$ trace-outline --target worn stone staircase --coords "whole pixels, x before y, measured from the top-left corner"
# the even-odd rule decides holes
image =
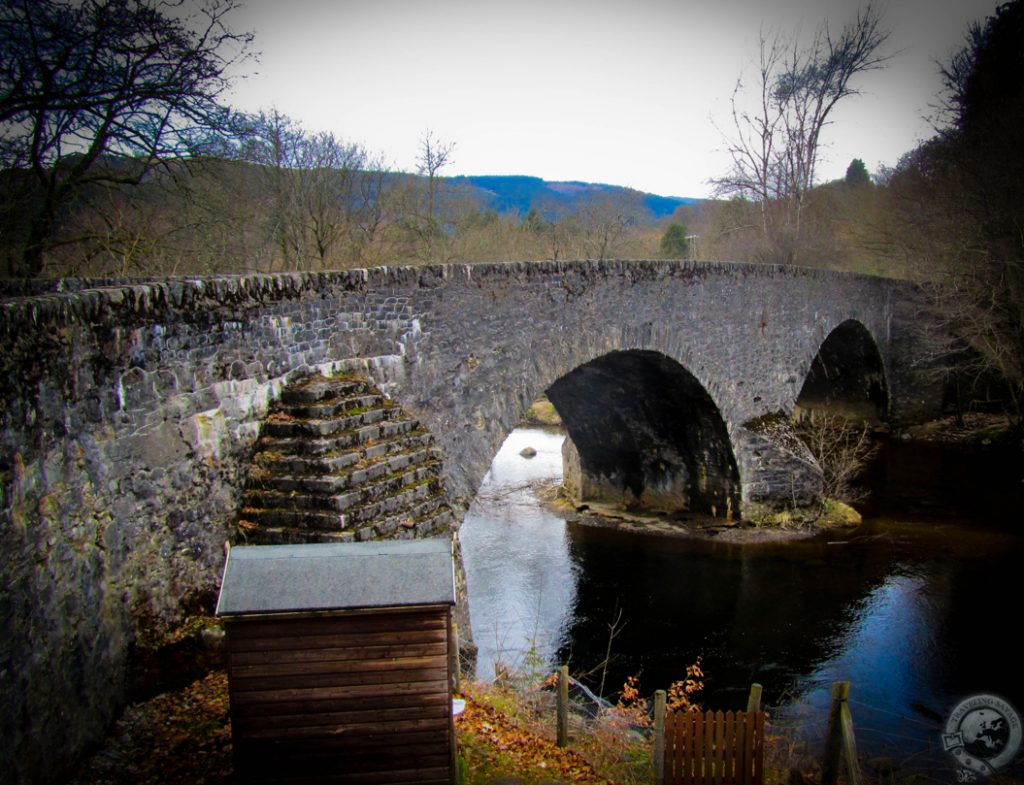
[[[441,476],[441,462],[430,433],[365,379],[347,375],[330,377],[312,376],[285,389],[264,423],[248,475],[237,529],[239,542],[264,543],[331,542],[430,536],[450,528],[453,519]]]

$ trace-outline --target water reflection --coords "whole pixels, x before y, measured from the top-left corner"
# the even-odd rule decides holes
[[[478,651],[478,673],[482,679],[492,676],[496,659],[513,666],[521,665],[533,646],[541,659],[551,662],[575,601],[577,567],[569,557],[565,520],[541,507],[531,489],[535,484],[561,482],[561,435],[534,429],[520,429],[512,432],[495,458],[460,531],[470,599],[471,624]],[[518,453],[529,446],[538,452],[529,460]]]
[[[482,493],[462,529],[474,633],[481,648],[480,676],[491,674],[496,656],[514,660],[536,639],[541,655],[584,671],[601,662],[608,644],[608,626],[621,608],[626,627],[613,642],[607,689],[614,691],[627,675],[638,674],[647,692],[684,676],[686,666],[701,655],[708,678],[704,704],[716,708],[742,708],[751,681],[763,683],[769,703],[782,705],[777,721],[796,723],[811,737],[822,732],[832,681],[850,680],[858,741],[864,752],[902,758],[938,752],[939,733],[949,711],[964,695],[993,691],[1024,710],[1024,685],[1017,675],[1018,651],[1013,636],[1020,593],[1018,571],[1024,551],[1019,535],[955,523],[925,524],[874,518],[855,530],[812,541],[747,546],[643,536],[567,523],[539,506],[523,483],[540,478],[556,479],[560,471],[559,437],[539,431],[516,431],[496,459]],[[517,454],[527,444],[539,451],[529,462]]]

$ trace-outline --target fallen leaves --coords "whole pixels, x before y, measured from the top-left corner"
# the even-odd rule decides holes
[[[465,712],[455,720],[460,757],[465,761],[467,773],[466,784],[487,783],[499,778],[514,777],[529,783],[553,782],[607,784],[611,781],[600,775],[584,757],[571,749],[557,747],[554,742],[516,721],[511,716],[481,702],[468,695]]]
[[[187,782],[215,785],[233,782],[233,766],[231,756],[231,737],[226,673],[217,670],[179,691],[165,693],[148,701],[130,706],[116,723],[99,751],[85,762],[69,785],[152,785]]]
[[[234,782],[227,677],[223,671],[215,671],[183,688],[128,707],[98,750],[81,767],[68,785],[155,785],[186,782],[223,785]],[[579,750],[559,748],[543,731],[513,711],[499,709],[467,694],[466,710],[455,721],[464,785],[482,785],[501,778],[514,778],[527,783],[579,783],[583,785],[612,785],[613,781],[599,772]],[[581,738],[579,748],[586,747]]]

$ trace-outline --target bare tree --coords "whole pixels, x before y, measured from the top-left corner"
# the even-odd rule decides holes
[[[440,171],[453,162],[454,142],[440,140],[429,128],[420,139],[420,153],[417,158],[417,172],[421,179],[422,187],[414,187],[410,196],[412,203],[406,206],[406,225],[412,235],[415,247],[415,255],[424,262],[442,261],[445,235],[445,229],[442,211],[445,195]]]
[[[856,75],[881,67],[887,58],[879,53],[889,35],[881,29],[881,15],[870,3],[835,37],[826,23],[819,27],[810,45],[803,48],[797,38],[761,33],[756,108],[743,107],[743,80],[738,81],[732,100],[733,133],[727,148],[733,161],[730,173],[713,181],[719,194],[749,198],[759,204],[762,231],[767,243],[767,254],[772,261],[797,262],[800,248],[803,213],[816,178],[823,131],[835,106],[842,100],[859,92],[850,84]]]
[[[796,425],[796,431],[818,462],[823,474],[822,494],[824,498],[851,503],[863,500],[868,494],[866,489],[857,485],[858,478],[862,475],[877,451],[877,447],[873,442],[870,429],[866,423],[853,421],[840,415],[824,412],[807,418]]]
[[[30,187],[31,199],[20,206],[29,215],[20,231],[22,251],[11,273],[27,277],[40,274],[45,251],[51,246],[61,210],[87,187],[140,184],[154,168],[201,151],[212,136],[226,130],[227,111],[219,101],[229,84],[228,72],[248,55],[252,34],[232,32],[227,19],[237,6],[234,0],[210,0],[191,11],[187,5],[169,0],[88,0],[79,3],[56,0],[1,0],[0,13],[0,165],[23,175],[8,178],[8,183]]]
[[[245,138],[237,153],[242,160],[259,165],[264,184],[266,204],[259,211],[264,217],[267,240],[276,248],[282,265],[287,269],[303,269],[348,263],[351,243],[346,242],[356,230],[356,212],[361,208],[366,186],[362,174],[370,159],[367,151],[359,144],[345,142],[329,132],[309,133],[297,122],[275,110],[247,118]]]
[[[630,190],[608,192],[602,190],[589,196],[583,200],[578,209],[578,224],[585,253],[588,258],[602,260],[613,258],[625,249],[624,241],[628,231],[642,220],[643,208],[641,193]]]
[[[352,216],[353,225],[350,240],[352,261],[362,266],[373,266],[384,262],[390,230],[397,221],[396,200],[393,194],[395,179],[384,160],[378,156],[368,161],[362,171],[356,173],[355,192],[355,203]]]
[[[302,191],[300,199],[303,210],[304,224],[320,267],[326,267],[332,252],[353,230],[353,216],[356,206],[357,175],[366,165],[369,156],[361,145],[342,142],[331,133],[321,133],[307,138],[303,147],[303,175],[300,180]]]
[[[305,132],[295,121],[273,108],[243,119],[243,140],[236,154],[241,160],[258,165],[262,187],[258,191],[262,198],[256,208],[256,214],[261,217],[266,242],[274,248],[283,269],[298,269],[307,255],[302,225],[298,180],[302,154],[301,148]]]
[[[445,142],[436,137],[429,128],[424,134],[420,142],[420,153],[417,159],[417,170],[420,175],[426,177],[428,182],[428,215],[432,217],[435,213],[435,202],[439,173],[441,169],[453,162],[452,157],[455,147],[455,142]]]
[[[572,257],[574,251],[575,241],[579,234],[579,216],[563,201],[547,195],[538,202],[537,209],[529,223],[530,230],[544,240],[544,251],[546,258],[556,261]]]

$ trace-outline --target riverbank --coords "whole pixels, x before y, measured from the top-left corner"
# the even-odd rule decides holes
[[[572,523],[583,526],[680,539],[712,540],[738,544],[772,543],[813,539],[837,530],[851,529],[862,523],[861,513],[845,503],[829,499],[819,506],[797,511],[781,511],[757,521],[733,520],[692,512],[663,513],[624,509],[616,505],[590,501],[579,505],[564,497],[560,483],[538,484],[533,487],[534,494],[544,508]],[[914,444],[933,450],[941,448],[958,454],[971,455],[973,450],[1006,452],[1008,461],[1019,460],[1019,433],[1003,414],[969,413],[959,418],[950,416],[906,428],[898,434],[881,438],[899,443],[901,453]],[[874,505],[868,505],[870,514],[875,514]]]
[[[576,505],[564,497],[561,484],[547,484],[534,487],[535,495],[544,507],[571,523],[593,527],[672,538],[710,540],[740,544],[772,543],[810,539],[836,529],[856,527],[861,521],[861,515],[847,505],[829,500],[826,504],[801,514],[780,512],[761,525],[741,520],[730,521],[711,516],[688,512],[671,514],[647,513],[639,511],[627,511],[613,505],[594,502]]]
[[[955,444],[974,444],[986,446],[996,441],[1009,437],[1013,429],[1012,424],[1005,415],[985,413],[966,413],[959,419],[954,416],[945,417],[906,428],[900,434],[901,439],[914,441],[937,442]]]

